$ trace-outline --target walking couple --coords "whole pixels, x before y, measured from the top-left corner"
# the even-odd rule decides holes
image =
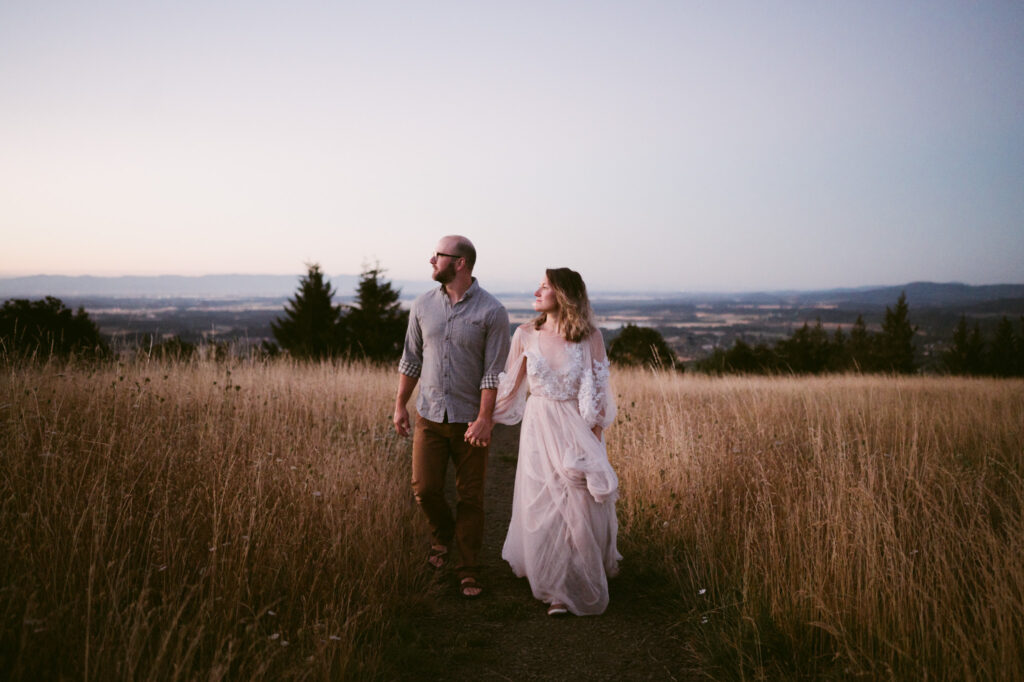
[[[548,614],[596,615],[605,611],[608,601],[607,578],[616,575],[621,557],[616,549],[618,480],[609,463],[601,432],[615,417],[615,403],[608,384],[608,364],[602,337],[594,324],[585,286],[580,274],[566,268],[548,269],[534,297],[535,320],[519,326],[510,340],[508,313],[472,276],[477,254],[470,240],[460,236],[443,237],[431,257],[432,278],[441,285],[417,298],[412,306],[399,375],[394,420],[395,429],[404,437],[413,431],[412,491],[431,527],[432,543],[427,560],[438,569],[447,563],[452,543],[458,549],[459,592],[468,599],[482,595],[479,559],[484,527],[484,485],[488,452],[493,425],[522,423],[512,514],[502,554],[517,576],[528,578],[534,597],[548,605]],[[448,459],[455,464],[457,503],[454,515],[443,494]],[[418,383],[415,425],[411,427],[407,404]]]

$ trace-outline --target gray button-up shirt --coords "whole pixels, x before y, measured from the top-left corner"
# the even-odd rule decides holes
[[[442,285],[417,297],[412,305],[403,353],[399,366],[400,373],[419,378],[419,393],[415,409],[427,420],[441,422],[468,423],[476,419],[479,411],[481,389],[497,389],[499,373],[503,371],[510,344],[509,318],[506,310],[498,300],[480,287],[474,277],[472,284],[459,301],[453,305]]]

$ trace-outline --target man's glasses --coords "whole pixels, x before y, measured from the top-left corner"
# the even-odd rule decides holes
[[[439,259],[441,257],[447,257],[455,259],[463,257],[455,254],[451,254],[439,252],[434,252],[432,255],[432,259],[435,260]]]

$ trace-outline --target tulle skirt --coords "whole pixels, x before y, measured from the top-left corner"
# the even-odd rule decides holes
[[[618,480],[608,461],[604,443],[595,436],[580,416],[576,401],[556,401],[532,395],[527,401],[522,425],[511,520],[502,555],[517,576],[528,578],[534,597],[547,603],[562,602],[576,615],[596,615],[604,612],[608,603],[608,578],[617,574],[620,556],[616,547],[617,523],[615,507],[618,491]]]

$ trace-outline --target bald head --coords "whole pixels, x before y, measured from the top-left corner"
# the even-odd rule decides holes
[[[471,273],[475,265],[476,257],[476,251],[474,246],[468,238],[460,235],[450,235],[443,238],[441,241],[446,244],[445,248],[447,251],[465,259],[467,268]]]

